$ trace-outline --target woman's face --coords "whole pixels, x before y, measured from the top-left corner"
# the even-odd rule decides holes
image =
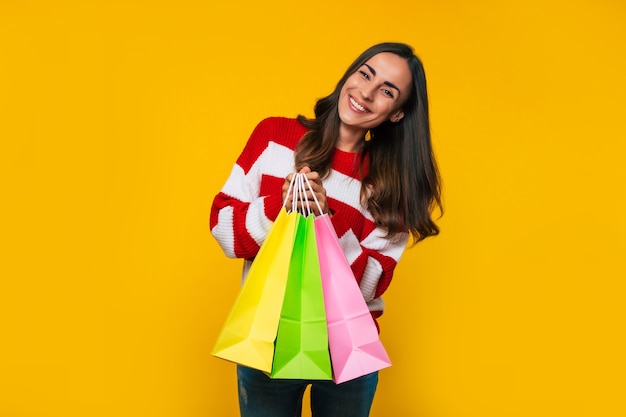
[[[404,114],[400,108],[410,94],[412,81],[412,77],[407,61],[403,58],[393,53],[383,52],[372,57],[354,73],[348,77],[341,90],[338,105],[338,113],[343,126],[353,130],[364,131],[377,126],[387,120],[394,122],[401,120]]]

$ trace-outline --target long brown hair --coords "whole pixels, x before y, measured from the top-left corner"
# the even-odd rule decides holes
[[[402,107],[404,118],[394,123],[387,121],[370,130],[371,139],[364,144],[362,163],[365,157],[369,157],[369,174],[362,179],[361,196],[365,206],[372,215],[379,226],[386,228],[389,238],[400,232],[410,231],[414,243],[439,233],[439,229],[432,218],[432,213],[437,207],[443,215],[443,207],[441,199],[441,181],[431,143],[426,82],[423,65],[410,46],[402,43],[381,43],[366,50],[351,64],[330,95],[318,100],[314,108],[315,118],[298,117],[299,121],[310,130],[297,145],[295,162],[298,169],[306,165],[324,177],[329,174],[336,141],[339,136],[340,120],[337,107],[341,90],[347,79],[372,57],[383,52],[393,53],[407,60],[412,76],[412,86],[410,95]]]

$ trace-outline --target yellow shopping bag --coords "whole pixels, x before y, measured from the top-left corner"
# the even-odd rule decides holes
[[[300,216],[297,212],[287,213],[284,206],[280,212],[252,264],[247,277],[228,316],[212,352],[214,356],[266,372],[271,372],[274,352],[274,344],[280,318],[297,224]]]

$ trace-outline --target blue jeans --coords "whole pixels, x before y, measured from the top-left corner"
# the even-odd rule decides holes
[[[378,382],[378,372],[336,385],[333,381],[270,379],[264,372],[238,365],[237,369],[239,389],[239,401],[241,417],[300,417],[302,412],[302,398],[307,386],[311,384],[311,409],[313,417],[368,417]]]

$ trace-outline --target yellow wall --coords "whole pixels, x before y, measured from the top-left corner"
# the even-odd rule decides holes
[[[405,41],[413,45],[427,67],[434,141],[445,183],[446,214],[440,223],[443,234],[406,252],[386,298],[387,312],[379,323],[394,366],[383,372],[372,416],[466,417],[623,416],[624,373],[625,181],[626,7],[619,1],[347,1],[191,2],[137,2],[4,1],[0,6],[0,160],[3,241],[0,295],[0,417],[84,416],[189,417],[236,415],[235,367],[208,354],[238,288],[240,263],[224,257],[208,232],[209,207],[254,125],[265,116],[310,114],[315,99],[330,92],[345,68],[360,51],[381,40]]]

